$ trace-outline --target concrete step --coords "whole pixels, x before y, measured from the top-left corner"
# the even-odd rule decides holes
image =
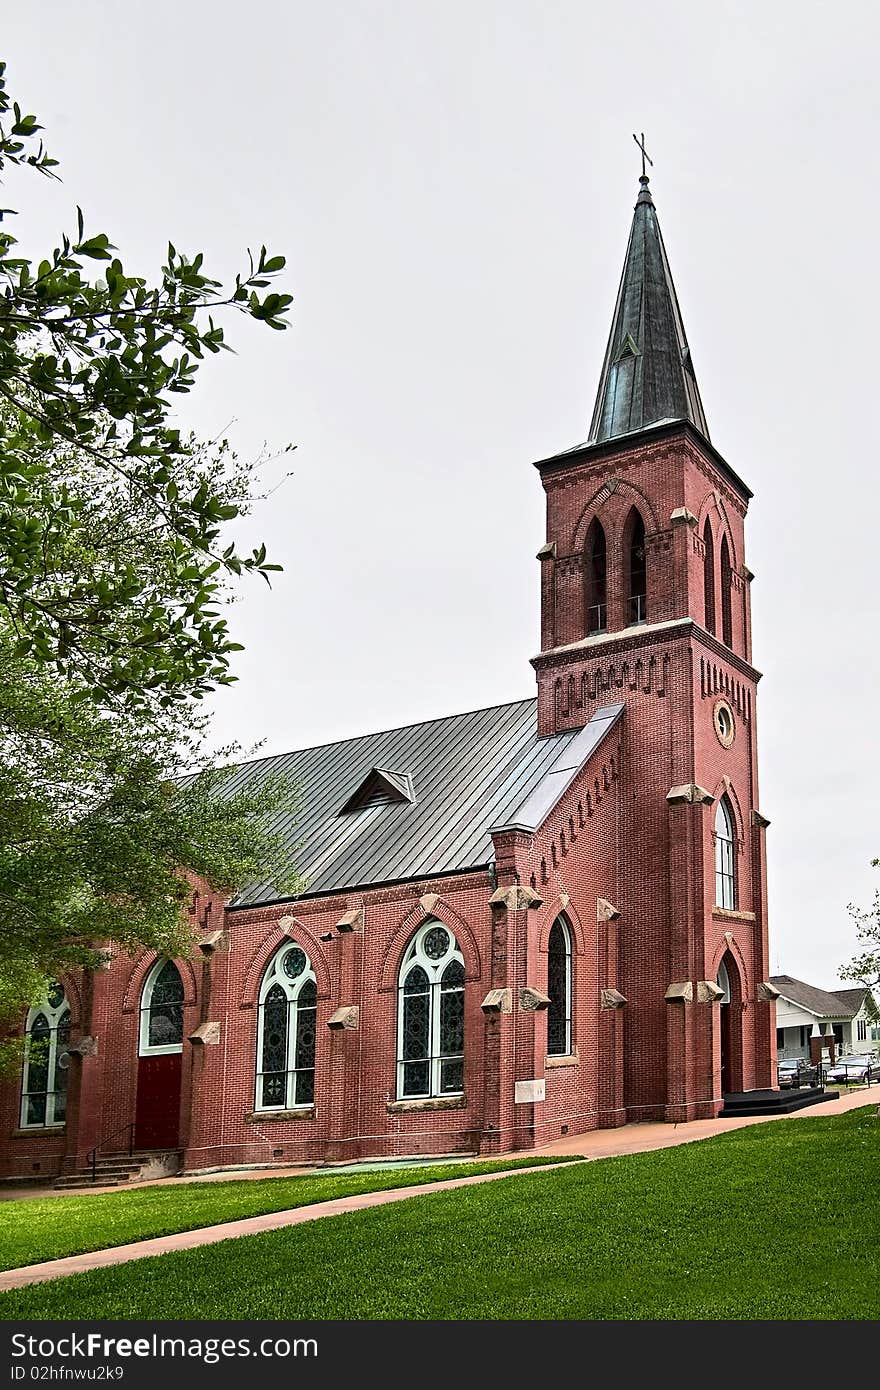
[[[56,1179],[53,1186],[56,1190],[75,1188],[89,1188],[95,1186],[117,1187],[128,1184],[131,1180],[131,1175],[104,1175],[99,1172],[94,1183],[90,1171],[66,1175]]]
[[[179,1169],[181,1156],[180,1151],[161,1151],[129,1154],[127,1150],[119,1153],[102,1153],[96,1160],[94,1174],[91,1163],[83,1165],[75,1172],[65,1174],[56,1179],[54,1185],[55,1189],[86,1188],[96,1186],[118,1186],[163,1176],[171,1176]],[[163,1160],[169,1161],[163,1172],[161,1164]],[[157,1159],[160,1165],[157,1170]]]

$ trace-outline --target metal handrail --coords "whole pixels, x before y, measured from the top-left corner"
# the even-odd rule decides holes
[[[135,1122],[129,1122],[128,1124],[113,1132],[108,1136],[103,1136],[99,1143],[92,1148],[87,1155],[87,1163],[91,1168],[91,1179],[94,1184],[96,1180],[97,1156],[100,1149],[120,1134],[128,1132],[128,1157],[132,1157],[134,1150],[134,1142]]]

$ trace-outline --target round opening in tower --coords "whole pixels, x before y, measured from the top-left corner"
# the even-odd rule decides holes
[[[726,701],[720,700],[714,706],[713,719],[716,735],[723,747],[728,748],[732,745],[735,735],[735,725],[732,709]]]

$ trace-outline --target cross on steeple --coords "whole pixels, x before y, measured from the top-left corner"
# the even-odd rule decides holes
[[[647,154],[645,147],[645,140],[644,133],[641,133],[641,139],[633,133],[633,138],[637,145],[640,149],[642,157],[642,179],[647,178],[645,165],[647,161],[653,168],[653,161]]]

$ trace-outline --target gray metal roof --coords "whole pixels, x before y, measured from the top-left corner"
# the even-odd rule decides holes
[[[856,1004],[851,998],[857,991],[847,990],[836,993],[828,992],[786,975],[769,976],[770,982],[785,999],[798,1005],[820,1018],[835,1018],[840,1019],[854,1016],[860,1006],[861,998]],[[863,995],[864,991],[858,991],[859,995]]]
[[[536,829],[624,709],[621,705],[598,711],[586,728],[541,739],[537,737],[536,699],[529,699],[254,761],[232,771],[220,794],[255,788],[268,776],[282,774],[299,790],[299,809],[277,814],[271,827],[289,839],[292,863],[307,882],[303,897],[454,872],[488,865],[494,859],[490,828],[525,823]],[[389,768],[409,778],[416,800],[367,805],[346,812],[345,808],[372,768]],[[234,908],[275,901],[280,897],[270,883],[248,885],[231,901]]]
[[[590,442],[602,442],[665,421],[689,420],[708,441],[709,435],[674,285],[646,175],[642,177],[589,436]]]

